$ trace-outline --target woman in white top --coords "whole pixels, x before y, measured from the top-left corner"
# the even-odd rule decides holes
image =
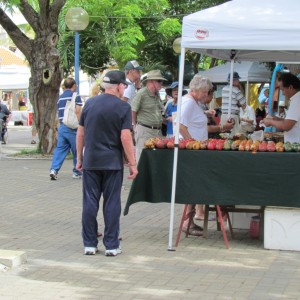
[[[214,87],[210,80],[199,75],[195,75],[191,81],[189,86],[190,92],[183,97],[181,112],[180,127],[180,137],[184,139],[192,139],[204,141],[208,139],[208,132],[212,133],[230,131],[233,127],[234,123],[227,122],[223,125],[207,125],[208,121],[207,115],[215,114],[215,111],[206,110],[206,104],[210,103],[213,97]],[[202,235],[203,229],[199,226],[195,224],[193,220],[190,226],[189,233],[191,235],[198,236]],[[204,218],[204,206],[200,204],[197,207],[197,219],[202,219],[202,215]],[[188,205],[187,211],[187,215],[194,210],[194,205]],[[186,233],[189,219],[184,221],[183,230]]]
[[[190,90],[188,94],[183,97],[181,112],[180,129],[180,134],[182,138],[187,139],[203,140],[207,140],[208,136],[207,123],[207,117],[204,111],[202,104],[205,104],[210,90],[214,88],[210,80],[199,75],[195,75],[191,81],[189,87]]]
[[[181,112],[180,127],[179,126],[180,133],[180,137],[185,139],[206,140],[208,139],[208,133],[207,124],[208,120],[203,108],[207,100],[209,92],[213,90],[213,86],[210,80],[199,75],[195,75],[191,81],[189,87],[190,90],[188,94],[183,97]],[[203,229],[199,226],[194,223],[193,219],[189,231],[190,235],[198,236],[202,235]],[[188,226],[189,218],[184,221],[183,227],[183,231],[186,232]],[[188,205],[187,211],[187,215],[194,210],[195,205]],[[201,213],[203,213],[203,205],[201,205]]]

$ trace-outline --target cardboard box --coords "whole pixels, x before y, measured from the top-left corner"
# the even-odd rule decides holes
[[[268,249],[287,250],[293,250],[300,251],[300,239],[299,235],[300,229],[300,208],[278,207],[265,207],[264,232],[264,248]]]

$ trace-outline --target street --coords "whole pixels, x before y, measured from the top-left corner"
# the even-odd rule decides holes
[[[2,146],[1,169],[0,180],[2,188],[0,196],[0,249],[26,251],[28,262],[7,271],[0,271],[0,299],[73,299],[217,299],[300,299],[300,252],[290,251],[273,251],[264,249],[262,241],[249,239],[249,230],[235,230],[235,240],[231,239],[228,232],[230,250],[226,249],[220,232],[216,230],[216,221],[210,221],[207,240],[201,237],[182,237],[176,251],[167,251],[170,204],[160,204],[138,203],[131,206],[129,214],[121,217],[122,253],[116,257],[105,257],[101,238],[99,242],[99,253],[94,256],[84,256],[81,235],[81,181],[72,179],[72,160],[65,161],[57,181],[50,181],[49,176],[50,159],[16,159],[7,157],[8,152],[12,153],[28,147],[32,150],[30,128],[10,129],[8,144]],[[174,243],[183,209],[183,205],[175,205]],[[125,177],[122,193],[122,207],[124,208],[131,184]],[[103,230],[103,213],[99,212],[99,230]]]

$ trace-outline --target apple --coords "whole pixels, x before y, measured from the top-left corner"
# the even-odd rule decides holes
[[[167,148],[169,149],[173,149],[174,147],[174,140],[169,140],[167,144]]]
[[[165,144],[163,140],[160,139],[156,141],[155,146],[156,148],[161,149],[165,148]]]

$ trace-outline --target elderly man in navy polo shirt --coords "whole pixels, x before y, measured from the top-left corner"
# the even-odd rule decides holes
[[[116,256],[122,252],[119,239],[121,206],[121,191],[123,179],[124,165],[124,157],[126,157],[130,172],[129,179],[134,179],[138,173],[136,163],[134,156],[133,143],[131,134],[132,124],[131,110],[130,105],[121,99],[127,84],[124,72],[118,71],[109,71],[103,78],[103,86],[106,93],[90,98],[83,108],[77,135],[77,169],[83,172],[83,201],[82,224],[82,233],[85,255],[95,255],[98,250],[97,228],[98,230],[97,217],[101,195],[103,194],[103,211],[105,228],[104,229],[103,243],[105,247],[105,256]]]

